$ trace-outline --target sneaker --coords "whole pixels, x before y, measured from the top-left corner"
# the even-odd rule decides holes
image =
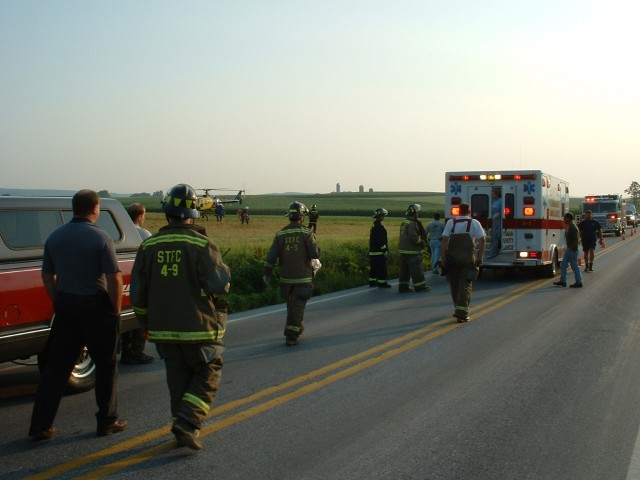
[[[124,353],[121,357],[121,363],[130,365],[143,364],[151,363],[154,359],[154,357],[141,352],[140,353],[125,355]]]
[[[570,285],[570,288],[582,288],[583,286],[583,284],[581,283],[577,283],[577,282],[575,283]]]
[[[566,287],[567,286],[566,282],[560,281],[556,281],[558,282],[553,282],[553,285],[562,287]]]
[[[29,436],[32,442],[39,441],[50,440],[53,436],[56,431],[55,427],[52,426],[48,428],[41,430],[31,428],[29,432]]]
[[[182,447],[184,446],[190,448],[194,450],[202,450],[202,443],[198,440],[199,434],[199,430],[197,429],[189,430],[177,424],[174,424],[171,429],[171,431],[175,436],[178,447]]]
[[[111,423],[107,425],[98,426],[97,431],[97,436],[105,436],[124,431],[128,428],[128,421],[121,419],[116,419]]]

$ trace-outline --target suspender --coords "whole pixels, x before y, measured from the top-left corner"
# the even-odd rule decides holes
[[[455,227],[457,223],[460,223],[467,222],[466,233],[469,233],[470,231],[471,223],[472,219],[453,219],[452,231],[451,232],[452,234],[455,233]]]

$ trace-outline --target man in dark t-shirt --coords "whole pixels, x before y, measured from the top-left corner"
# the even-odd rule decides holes
[[[601,227],[598,221],[592,219],[592,214],[591,210],[587,210],[584,215],[584,219],[577,225],[580,232],[581,242],[583,247],[585,267],[585,272],[593,272],[593,266],[594,254],[596,246],[596,241],[599,240],[600,244],[603,245],[603,235]]]

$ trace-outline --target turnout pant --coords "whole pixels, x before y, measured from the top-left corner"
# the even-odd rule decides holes
[[[399,290],[408,289],[410,285],[410,278],[413,282],[413,286],[418,289],[426,287],[426,282],[423,267],[422,258],[421,254],[412,255],[406,254],[400,254],[400,261],[399,284]]]
[[[473,282],[477,277],[479,268],[472,264],[455,264],[450,268],[447,276],[450,284],[450,289],[451,295],[454,305],[456,311],[468,313],[472,292]]]
[[[166,343],[158,343],[157,347],[165,361],[167,382],[171,401],[171,411],[174,421],[186,422],[194,428],[200,429],[208,413],[216,395],[221,376],[221,371],[223,364],[221,355],[223,347],[214,344]]]
[[[287,314],[286,323],[284,331],[284,335],[288,338],[297,339],[304,329],[303,325],[304,315],[306,304],[313,292],[313,284],[281,284],[281,294],[287,303]]]
[[[387,283],[388,274],[387,265],[387,258],[382,254],[370,255],[369,256],[370,265],[369,280],[370,283],[384,284]]]

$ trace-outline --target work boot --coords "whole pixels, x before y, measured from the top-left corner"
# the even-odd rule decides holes
[[[194,429],[186,428],[178,424],[174,424],[171,429],[171,431],[176,438],[177,445],[180,447],[184,446],[190,448],[194,450],[198,450],[202,449],[202,443],[198,440],[199,434],[199,429]]]
[[[589,271],[591,272],[595,271],[593,269],[593,263],[590,263],[589,266]]]
[[[410,287],[405,286],[403,287],[399,287],[399,292],[402,293],[406,293],[413,292],[414,290],[414,289]]]
[[[431,287],[426,285],[425,286],[417,287],[415,288],[415,292],[427,292],[431,290]]]
[[[583,286],[583,284],[581,283],[577,283],[577,282],[575,283],[570,285],[570,288],[582,288]]]
[[[391,288],[391,285],[385,282],[386,283],[382,283],[378,284],[378,288]]]
[[[286,346],[294,346],[299,344],[299,341],[297,337],[289,336],[286,339]]]

